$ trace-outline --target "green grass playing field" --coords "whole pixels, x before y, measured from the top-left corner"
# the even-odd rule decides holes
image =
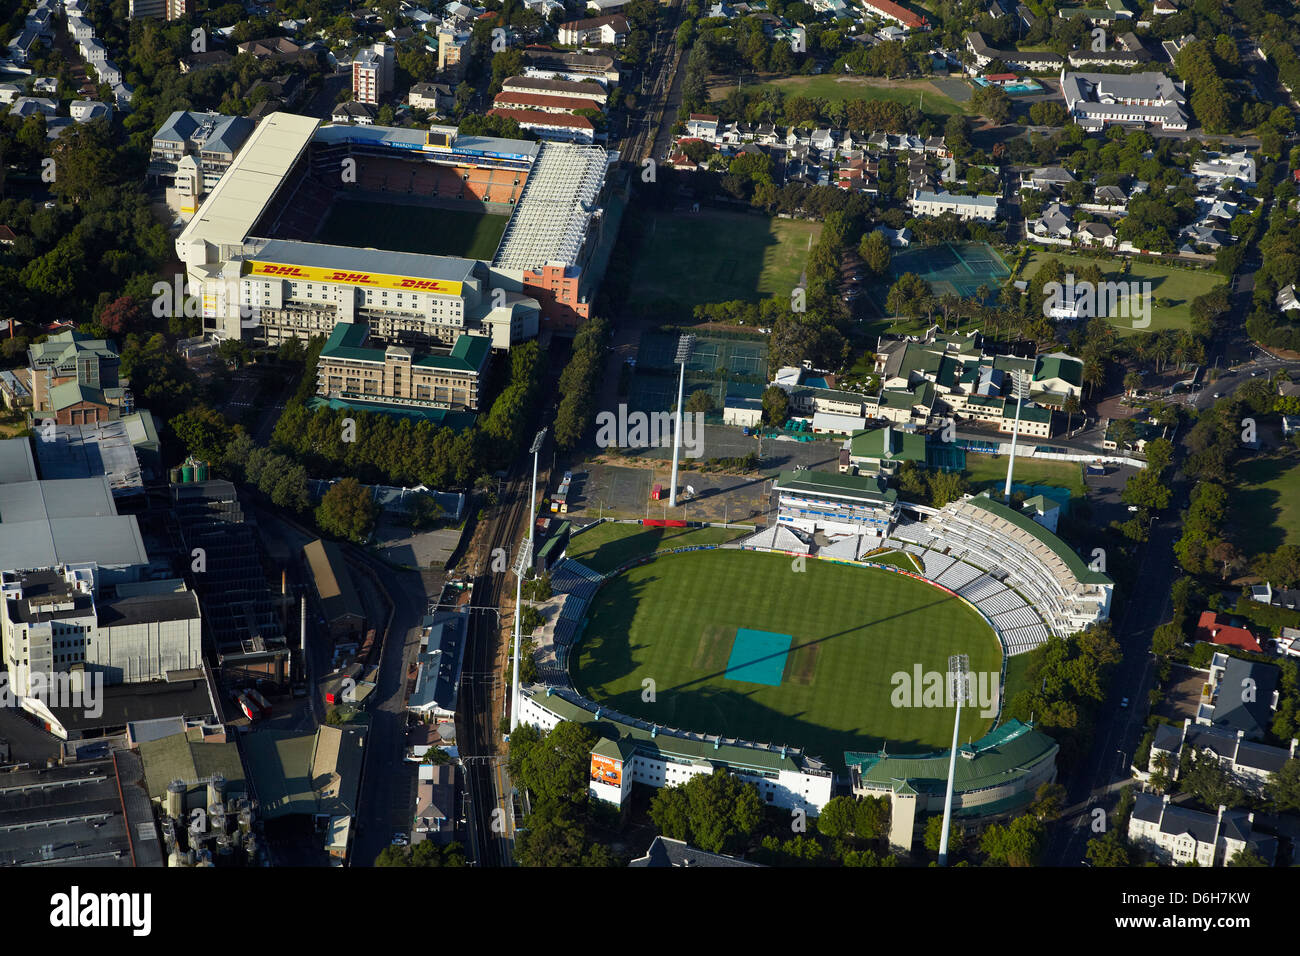
[[[820,223],[778,219],[746,214],[704,210],[698,213],[667,213],[650,216],[632,280],[631,298],[649,303],[668,302],[685,311],[701,304],[741,299],[751,301],[777,296],[788,300],[804,270],[808,254],[820,230]]]
[[[1224,277],[1211,269],[1195,270],[1134,261],[1127,273],[1120,275],[1121,260],[1098,260],[1058,253],[1054,250],[1035,250],[1026,261],[1017,279],[1030,279],[1048,258],[1057,258],[1066,270],[1077,272],[1086,266],[1096,263],[1107,281],[1150,283],[1152,299],[1167,299],[1170,303],[1164,307],[1151,304],[1151,324],[1143,329],[1133,329],[1131,317],[1115,317],[1111,321],[1121,336],[1171,329],[1191,329],[1191,303],[1194,299],[1224,283]]]
[[[716,527],[694,528],[647,528],[634,524],[606,522],[572,538],[567,550],[567,556],[600,573],[608,573],[630,560],[662,550],[706,544],[720,544],[751,533],[745,530]]]
[[[841,768],[844,750],[877,750],[884,742],[894,754],[944,750],[951,742],[953,710],[946,707],[894,707],[894,673],[946,671],[949,654],[968,653],[971,672],[999,672],[1002,652],[993,631],[964,602],[922,582],[886,571],[808,560],[804,572],[793,572],[791,557],[721,549],[659,558],[608,581],[597,595],[570,667],[576,688],[596,701],[606,702],[623,712],[677,728],[802,747]],[[726,679],[725,675],[737,627],[793,635],[780,687]],[[992,722],[974,709],[963,709],[961,738],[979,738]],[[644,678],[655,680],[655,702],[642,700]]]
[[[347,199],[337,200],[313,240],[321,243],[434,255],[444,255],[486,260],[493,258],[509,220],[508,216],[432,207]]]
[[[1082,498],[1087,495],[1082,475],[1082,465],[1076,462],[1059,461],[1047,459],[1027,458],[1017,455],[1013,477],[1016,484],[1049,486],[1069,489],[1073,498]],[[993,489],[1000,493],[1004,486],[1008,460],[1006,456],[991,455],[967,452],[965,476],[976,491]]]
[[[945,92],[935,81],[927,79],[906,80],[871,77],[828,75],[786,77],[764,83],[760,85],[780,90],[787,96],[801,96],[837,101],[854,99],[894,101],[921,108],[925,114],[945,116],[964,113],[966,109]],[[724,99],[734,86],[718,85],[709,92],[713,100]],[[745,90],[751,89],[747,82]]]
[[[1287,448],[1280,454],[1246,461],[1237,466],[1239,482],[1232,498],[1232,518],[1237,531],[1236,538],[1245,552],[1252,555],[1274,550],[1284,544],[1300,544],[1300,453]]]

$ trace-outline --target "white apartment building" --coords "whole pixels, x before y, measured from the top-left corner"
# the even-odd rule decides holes
[[[915,216],[939,216],[950,212],[955,214],[962,220],[996,221],[998,214],[998,197],[994,195],[967,196],[949,193],[937,193],[915,189],[909,201],[909,208]]]
[[[359,52],[353,62],[352,90],[354,99],[358,102],[370,105],[377,105],[382,97],[393,90],[395,75],[395,49],[390,45],[379,43]]]

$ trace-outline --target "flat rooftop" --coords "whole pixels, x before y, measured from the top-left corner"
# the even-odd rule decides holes
[[[287,240],[271,239],[259,245],[255,254],[246,254],[245,259],[308,267],[344,270],[350,273],[371,273],[396,276],[412,276],[451,282],[472,282],[476,260],[453,257],[357,248]]]
[[[31,481],[0,484],[0,569],[8,570],[94,562],[100,566],[117,567],[149,563],[135,516],[117,515],[106,477],[46,481]]]
[[[319,119],[280,112],[269,114],[260,122],[230,166],[175,242],[182,261],[187,261],[184,251],[192,242],[203,241],[216,246],[241,244],[320,125]]]
[[[107,477],[112,494],[120,495],[143,491],[143,482],[139,461],[125,420],[83,425],[55,425],[52,436],[36,441],[36,455],[44,479],[61,479]]]

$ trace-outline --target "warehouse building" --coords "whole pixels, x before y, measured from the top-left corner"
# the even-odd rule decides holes
[[[365,611],[354,585],[351,573],[337,544],[317,539],[304,546],[303,553],[323,612],[330,637],[335,642],[353,640],[360,636],[365,628],[366,620]]]

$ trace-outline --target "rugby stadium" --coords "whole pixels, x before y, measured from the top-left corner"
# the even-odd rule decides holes
[[[606,175],[618,154],[602,147],[462,135],[452,126],[422,130],[370,126],[322,125],[319,119],[279,112],[265,117],[175,243],[191,289],[200,290],[204,333],[216,339],[243,338],[275,344],[286,339],[329,335],[338,322],[365,324],[370,335],[389,344],[422,348],[451,346],[460,335],[484,335],[502,350],[543,330],[570,331],[588,317],[613,230],[605,226]]]

